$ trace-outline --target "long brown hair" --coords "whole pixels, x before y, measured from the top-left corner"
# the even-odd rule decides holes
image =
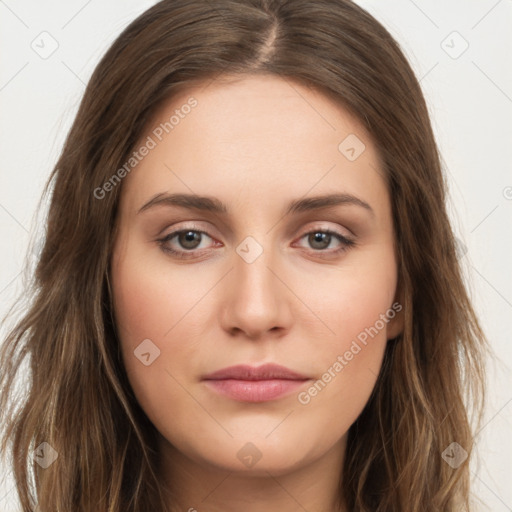
[[[29,511],[37,500],[41,512],[124,512],[168,510],[157,474],[158,455],[155,429],[136,401],[121,361],[107,278],[122,181],[99,199],[94,193],[125,163],[160,105],[194,83],[208,82],[224,74],[266,73],[318,89],[355,114],[369,131],[380,155],[391,198],[398,257],[398,283],[405,322],[403,333],[388,343],[380,376],[364,411],[350,428],[339,494],[352,512],[470,511],[470,457],[456,468],[444,461],[443,453],[454,441],[471,456],[473,445],[472,420],[480,424],[484,393],[484,364],[487,344],[465,288],[445,203],[446,187],[425,101],[420,86],[399,46],[381,24],[350,0],[163,0],[142,14],[123,31],[94,70],[61,154],[43,193],[52,190],[44,243],[30,290],[30,308],[9,332],[0,356],[0,417],[3,426],[0,451],[9,455],[23,511]],[[59,455],[57,461],[44,470],[30,455],[45,442]],[[15,384],[28,355],[29,371],[24,393],[14,400]]]

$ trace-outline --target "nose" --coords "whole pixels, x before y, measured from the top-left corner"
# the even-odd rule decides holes
[[[237,253],[234,254],[234,267],[227,277],[224,290],[223,308],[221,314],[222,327],[232,335],[242,335],[253,340],[260,339],[271,335],[277,337],[282,336],[290,327],[292,319],[290,300],[294,297],[288,287],[282,266],[278,265],[272,256],[270,250],[264,250],[254,261],[246,260]]]

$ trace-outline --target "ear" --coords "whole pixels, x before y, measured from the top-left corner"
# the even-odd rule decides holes
[[[404,305],[403,294],[401,290],[397,290],[393,303],[388,312],[388,316],[389,320],[386,329],[386,335],[388,340],[393,339],[403,333],[404,327]]]

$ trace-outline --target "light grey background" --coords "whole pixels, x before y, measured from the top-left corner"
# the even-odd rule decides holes
[[[389,29],[402,46],[421,81],[428,103],[450,185],[450,210],[461,245],[461,257],[467,270],[467,279],[478,311],[499,361],[490,365],[486,423],[477,437],[479,458],[472,466],[475,492],[486,505],[475,510],[512,511],[512,490],[510,483],[512,448],[512,379],[512,267],[510,263],[512,248],[512,70],[509,57],[512,53],[512,0],[431,1],[421,0],[358,0],[359,4],[368,10]],[[23,258],[30,239],[37,246],[45,211],[36,211],[42,188],[57,158],[88,79],[99,59],[124,27],[140,13],[156,2],[147,0],[111,0],[107,3],[96,0],[0,0],[0,241],[0,315],[4,315],[23,285]],[[13,512],[17,510],[12,481],[8,468],[0,467],[0,512]]]

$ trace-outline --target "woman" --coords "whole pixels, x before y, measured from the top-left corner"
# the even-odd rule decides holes
[[[38,502],[39,510],[124,511],[162,510],[233,511],[470,511],[469,464],[472,447],[471,402],[479,422],[483,399],[483,360],[486,342],[463,284],[445,203],[445,187],[435,140],[420,86],[398,45],[377,21],[351,1],[163,0],[141,15],[119,36],[95,70],[48,186],[53,188],[45,242],[36,271],[32,308],[9,335],[2,352],[3,453],[10,447],[18,492],[25,511]],[[22,358],[31,355],[29,395],[16,407],[9,403]],[[32,471],[37,479],[33,497],[29,484]]]

